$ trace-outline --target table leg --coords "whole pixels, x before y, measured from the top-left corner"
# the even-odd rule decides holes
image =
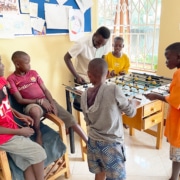
[[[69,135],[70,145],[71,153],[75,153],[75,149],[74,136],[74,132],[72,128],[70,126],[69,131]],[[66,97],[67,111],[72,114],[72,109],[70,97],[70,93],[67,89],[66,91]]]

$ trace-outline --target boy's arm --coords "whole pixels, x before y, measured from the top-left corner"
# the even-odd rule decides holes
[[[49,102],[49,103],[53,104],[54,103],[53,98],[50,92],[46,87],[44,83],[41,83],[40,86],[44,93],[46,97]]]
[[[2,127],[0,125],[0,134],[5,134],[18,135],[22,136],[29,137],[34,134],[34,130],[33,129],[28,127],[24,127],[19,129],[18,127],[18,129],[14,129]]]
[[[148,99],[152,101],[153,100],[160,100],[166,102],[167,102],[165,96],[163,96],[158,94],[152,93],[148,93],[150,94],[144,94],[144,96]]]
[[[67,52],[64,57],[64,60],[68,68],[72,74],[75,78],[78,78],[79,75],[77,73],[75,69],[71,60],[72,56],[71,58],[71,55]]]
[[[27,126],[31,126],[29,125],[33,126],[34,122],[34,120],[29,116],[22,114],[14,109],[12,108],[13,115],[23,122],[26,123]]]
[[[51,112],[55,114],[56,116],[57,112],[57,109],[52,96],[49,90],[48,90],[44,84],[45,83],[41,83],[40,86],[43,91],[45,95],[47,100],[43,100],[43,103],[41,105],[49,112]]]

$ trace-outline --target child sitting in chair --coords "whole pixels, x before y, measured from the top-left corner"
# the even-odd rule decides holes
[[[7,79],[9,83],[10,89],[10,93],[14,96],[18,103],[24,105],[24,110],[25,114],[30,115],[34,120],[34,128],[36,135],[36,142],[38,142],[41,146],[42,144],[42,140],[40,128],[40,120],[44,113],[49,112],[53,113],[59,117],[64,121],[66,128],[72,127],[75,132],[86,142],[87,142],[87,136],[81,128],[77,123],[72,115],[57,103],[53,98],[51,94],[44,84],[43,81],[39,75],[35,70],[31,70],[30,67],[30,56],[26,53],[22,51],[15,51],[12,56],[12,60],[15,66],[15,70]]]
[[[24,171],[24,178],[27,180],[44,180],[44,161],[46,158],[46,154],[43,148],[38,144],[30,140],[29,137],[34,134],[34,130],[31,128],[27,126],[27,127],[18,128],[17,124],[15,123],[13,115],[8,98],[6,88],[7,83],[4,77],[3,78],[4,72],[4,66],[1,62],[1,58],[0,60],[0,149],[2,149],[9,153],[9,154],[17,166],[23,171]],[[22,121],[28,125],[33,125],[33,119],[25,115],[21,114],[16,111],[14,111],[15,115],[19,117]]]

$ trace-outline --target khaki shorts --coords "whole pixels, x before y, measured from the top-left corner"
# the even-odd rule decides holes
[[[23,110],[26,115],[29,115],[30,109],[33,107],[38,107],[39,108],[41,112],[41,116],[43,116],[44,112],[42,108],[42,107],[37,104],[30,104],[26,106],[26,108],[25,106]]]
[[[170,160],[177,162],[180,162],[180,148],[174,147],[175,146],[170,146]]]
[[[77,124],[76,120],[74,118],[71,113],[70,113],[61,106],[54,100],[55,105],[57,109],[57,116],[65,123],[65,127],[68,128],[73,126]],[[24,109],[24,113],[27,115],[29,115],[29,112],[31,108],[35,106],[40,108],[42,113],[42,117],[44,114],[45,113],[47,112],[39,105],[37,104],[31,104],[27,105]]]
[[[9,154],[17,166],[23,171],[27,169],[31,165],[39,163],[45,160],[47,156],[45,150],[38,144],[27,138],[23,136],[19,136],[15,135],[7,142],[1,145],[0,144],[0,148],[4,150],[9,153]]]

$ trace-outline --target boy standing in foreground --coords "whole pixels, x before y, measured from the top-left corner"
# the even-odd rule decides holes
[[[167,115],[165,131],[165,135],[167,139],[170,144],[170,158],[172,161],[172,174],[170,180],[177,180],[179,179],[180,165],[180,92],[180,42],[177,42],[170,45],[165,49],[166,65],[169,69],[172,69],[177,68],[177,69],[174,74],[173,77],[170,87],[170,94],[166,96],[158,95],[160,94],[150,93],[145,95],[145,97],[151,100],[155,100],[158,99],[162,101],[167,102],[169,105],[168,115]]]
[[[138,101],[134,100],[131,101],[126,98],[119,86],[115,85],[108,85],[104,83],[106,79],[108,71],[107,63],[101,58],[97,58],[90,61],[88,68],[88,76],[90,80],[94,87],[88,89],[82,94],[81,101],[81,105],[86,123],[90,127],[89,134],[89,138],[87,146],[87,150],[88,162],[90,172],[95,173],[95,180],[122,180],[126,179],[125,164],[124,139],[123,127],[122,120],[122,113],[132,117],[136,114],[136,107],[140,104]]]

